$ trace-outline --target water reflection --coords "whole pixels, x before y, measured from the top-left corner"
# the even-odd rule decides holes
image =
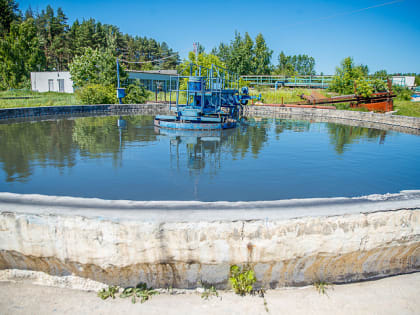
[[[6,125],[0,125],[0,161],[5,174],[5,182],[11,182],[15,181],[20,182],[26,182],[32,174],[35,163],[44,168],[50,166],[60,169],[73,167],[76,163],[77,144],[72,139],[72,129],[75,122],[66,120],[55,121],[36,123],[26,123]]]
[[[332,146],[337,154],[342,154],[360,139],[384,143],[387,132],[382,130],[355,127],[331,123],[312,124],[308,121],[277,119],[252,119],[244,120],[237,129],[218,132],[196,133],[154,129],[153,124],[153,116],[131,116],[121,117],[109,116],[107,117],[89,117],[70,120],[47,121],[34,123],[30,122],[6,125],[0,125],[0,162],[5,174],[5,182],[24,182],[29,180],[38,166],[42,168],[52,167],[60,169],[72,168],[78,163],[78,159],[97,159],[111,156],[114,169],[123,167],[124,157],[122,153],[133,147],[140,147],[161,141],[167,142],[167,150],[170,157],[171,168],[188,169],[191,175],[200,174],[204,169],[211,175],[215,175],[226,159],[258,158],[264,147],[268,147],[274,141],[289,141],[283,134],[287,132],[296,133],[315,132],[319,129],[326,128]]]
[[[222,154],[222,148],[223,144],[230,135],[229,131],[225,132],[219,131],[202,131],[172,130],[155,128],[155,132],[160,135],[169,139],[169,151],[171,168],[182,169],[186,166],[189,170],[191,174],[199,174],[204,168],[208,168],[210,174],[215,174],[220,167],[220,163]]]
[[[330,138],[331,143],[338,154],[342,154],[350,148],[350,144],[356,143],[361,140],[375,141],[379,140],[379,144],[384,144],[387,131],[383,130],[350,126],[342,125],[341,124],[327,123],[327,127]]]
[[[113,159],[116,160],[119,158],[119,151],[124,149],[125,144],[137,141],[146,142],[156,141],[156,135],[153,130],[149,128],[153,123],[153,116],[128,116],[123,119],[126,125],[123,129],[117,125],[120,120],[115,117],[111,116],[109,117],[92,117],[77,119],[73,121],[73,127],[70,131],[74,142],[79,146],[80,154],[91,158],[96,158],[106,154],[112,155]]]

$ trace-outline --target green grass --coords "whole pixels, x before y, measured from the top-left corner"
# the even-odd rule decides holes
[[[420,117],[420,102],[413,102],[405,100],[401,100],[395,99],[394,102],[394,110],[398,110],[396,114],[398,115],[416,117]]]
[[[80,104],[76,99],[74,94],[66,93],[51,92],[47,92],[43,93],[26,90],[11,90],[7,91],[0,91],[0,108],[27,107],[51,106],[72,105],[76,105]],[[5,98],[12,98],[14,97],[31,97],[28,99],[2,99]]]

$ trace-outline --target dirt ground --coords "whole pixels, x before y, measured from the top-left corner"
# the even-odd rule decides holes
[[[163,293],[142,304],[139,302],[133,305],[130,300],[121,298],[101,300],[94,291],[85,291],[37,285],[33,284],[31,280],[0,281],[0,314],[149,314],[268,314],[399,314],[420,314],[420,272],[372,281],[333,286],[327,290],[325,295],[319,294],[313,286],[298,288],[287,288],[267,291],[265,296],[266,306],[262,297],[254,296],[239,297],[232,292],[224,291],[219,291],[220,297],[212,297],[208,300],[201,299],[200,293],[193,291],[188,291],[184,294],[175,294]]]

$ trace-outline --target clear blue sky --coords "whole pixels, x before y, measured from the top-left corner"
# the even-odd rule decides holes
[[[184,58],[192,47],[192,42],[198,41],[209,51],[221,42],[228,42],[233,39],[235,30],[241,33],[249,32],[253,39],[261,31],[273,52],[272,63],[277,64],[277,57],[281,50],[288,54],[308,54],[316,59],[316,71],[331,75],[344,56],[352,56],[357,64],[362,63],[368,65],[371,72],[384,69],[391,73],[398,72],[420,72],[420,0],[387,1],[381,0],[332,1],[328,0],[312,1],[285,1],[263,0],[255,1],[243,0],[239,1],[223,0],[204,1],[128,0],[124,1],[94,0],[87,1],[73,0],[35,1],[18,1],[20,10],[24,11],[30,5],[33,10],[42,10],[49,4],[55,9],[62,7],[71,24],[77,17],[80,21],[91,17],[101,22],[118,26],[122,32],[134,35],[151,37],[166,42]]]

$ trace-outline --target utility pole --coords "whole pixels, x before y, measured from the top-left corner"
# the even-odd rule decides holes
[[[196,64],[198,64],[198,56],[199,42],[194,42],[193,45],[193,49],[195,56],[196,60]]]
[[[119,66],[119,60],[117,57],[116,61],[117,65],[117,97],[119,101],[119,104],[122,104],[122,98],[125,97],[125,89],[121,88],[120,87],[120,83]]]

